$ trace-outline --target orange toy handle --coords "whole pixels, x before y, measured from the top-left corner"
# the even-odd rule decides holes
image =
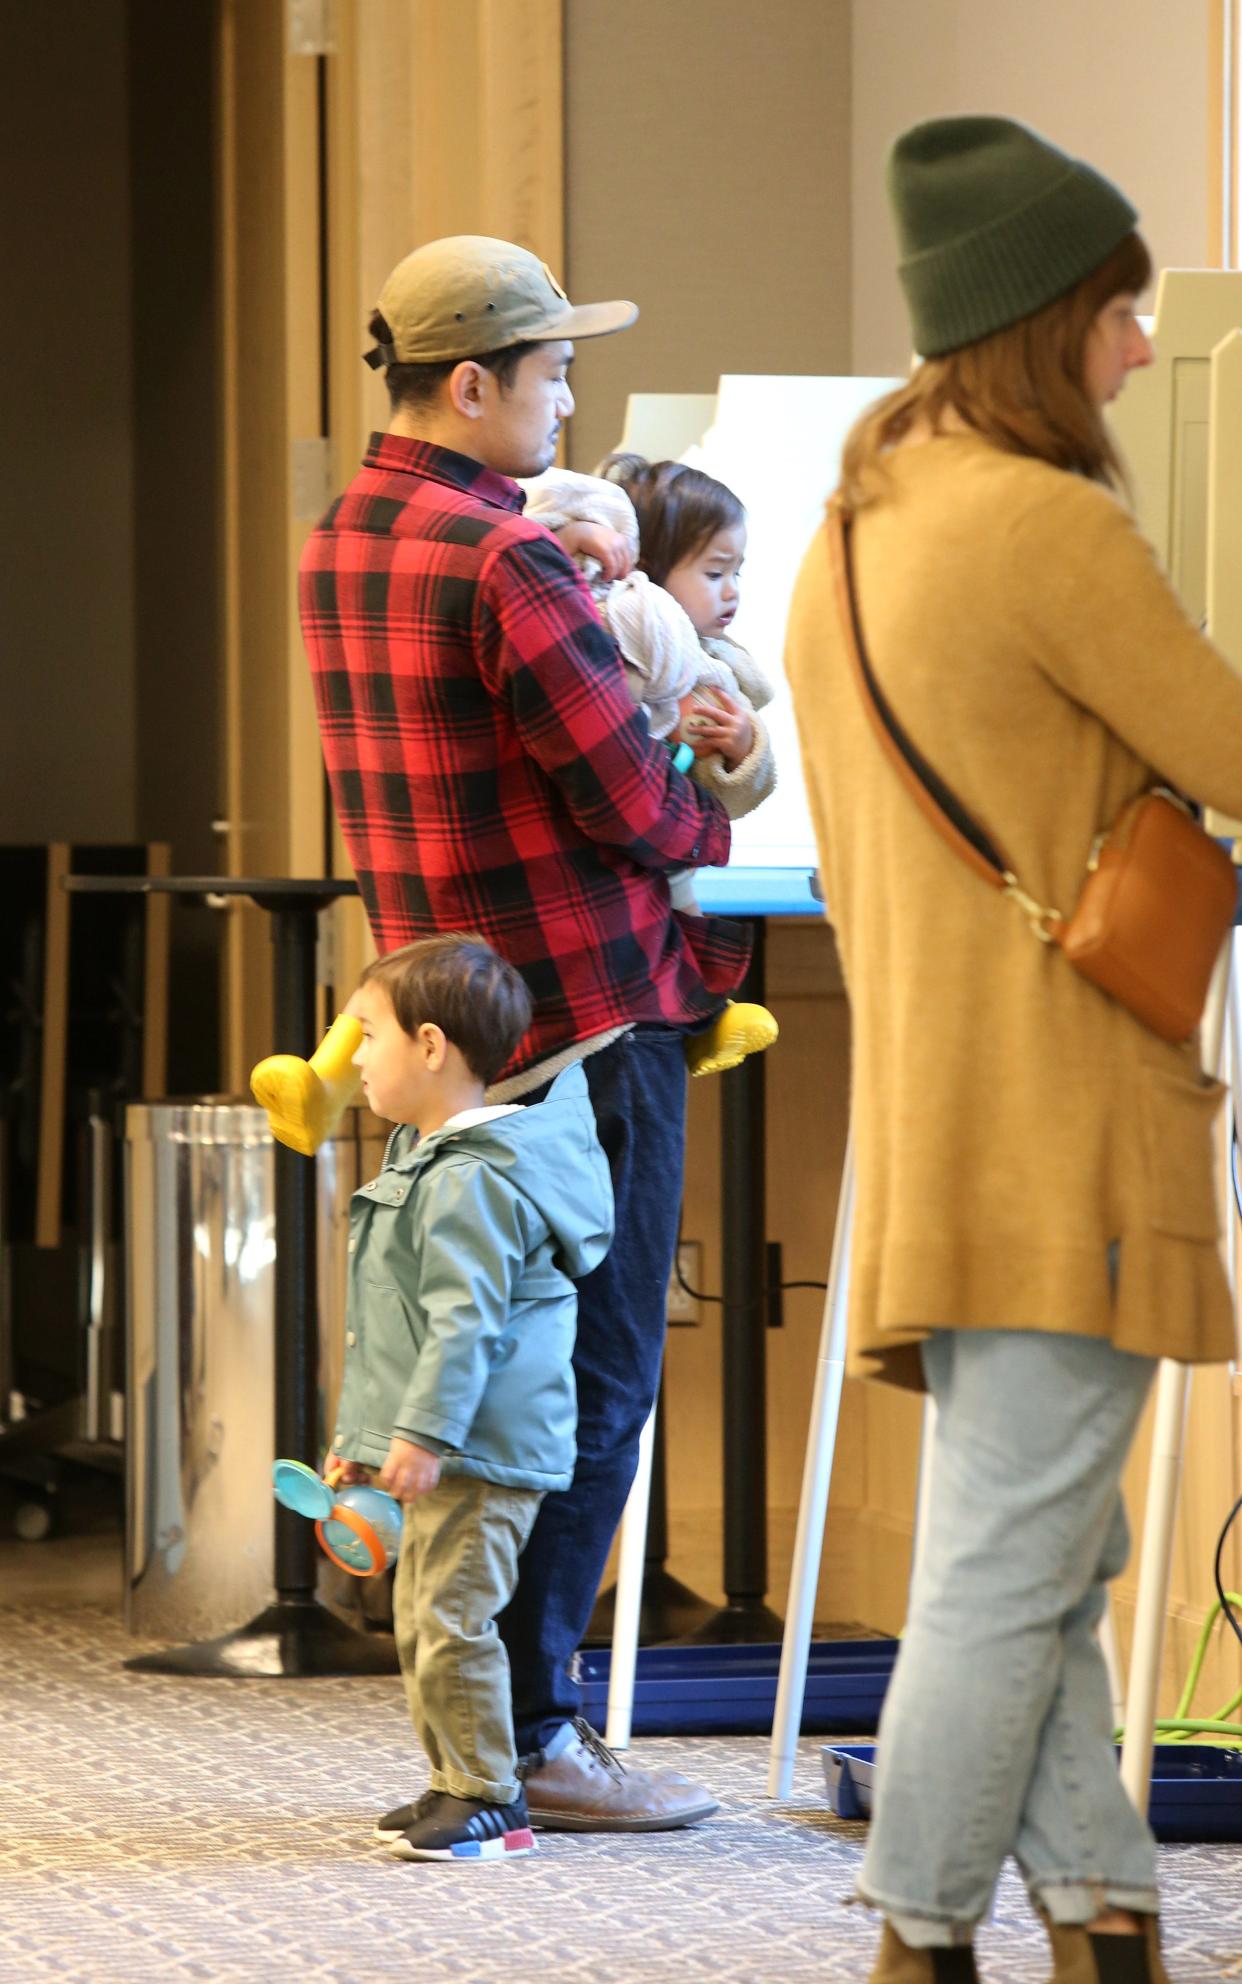
[[[349,1563],[334,1550],[326,1535],[324,1521],[316,1521],[316,1534],[322,1548],[331,1561],[348,1574],[363,1577],[373,1575],[384,1569],[387,1562],[387,1553],[374,1527],[355,1511],[342,1504],[336,1504],[327,1520],[341,1523],[355,1535],[372,1557],[370,1565],[365,1569]]]

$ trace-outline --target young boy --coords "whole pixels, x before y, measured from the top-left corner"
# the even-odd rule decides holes
[[[581,1065],[566,1068],[538,1106],[485,1106],[485,1089],[509,1059],[530,1020],[530,998],[518,973],[478,937],[451,933],[410,944],[370,964],[346,1009],[363,1030],[355,1058],[370,1107],[396,1123],[379,1176],[353,1196],[345,1368],[333,1450],[349,1480],[378,1467],[378,1484],[405,1504],[404,1530],[394,1589],[394,1628],[412,1721],[431,1764],[431,1790],[380,1821],[379,1834],[405,1859],[485,1859],[534,1850],[514,1742],[508,1659],[494,1622],[514,1593],[519,1558],[545,1492],[569,1486],[575,1458],[576,1401],[571,1361],[578,1299],[571,1278],[587,1274],[606,1254],[614,1228],[612,1189]]]

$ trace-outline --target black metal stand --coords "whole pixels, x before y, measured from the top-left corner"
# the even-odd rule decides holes
[[[756,1053],[722,1078],[722,1204],[723,1366],[724,1426],[723,1430],[724,1586],[728,1602],[689,1637],[699,1643],[753,1644],[782,1638],[783,1623],[768,1605],[766,1447],[766,1307],[765,1057]],[[765,922],[754,920],[752,962],[739,998],[762,1002],[765,995]]]
[[[398,1665],[391,1636],[355,1631],[316,1599],[317,1549],[312,1524],[274,1502],[275,1598],[253,1620],[227,1635],[136,1657],[124,1664],[134,1671],[240,1677],[263,1677],[395,1673]],[[277,1143],[275,1150],[275,1453],[313,1466],[317,1463],[318,1339],[315,1164]],[[309,1056],[315,1045],[315,960],[319,912],[340,897],[357,893],[357,883],[316,879],[278,880],[194,877],[70,878],[71,889],[87,879],[104,887],[194,895],[244,894],[270,915],[274,957],[274,1025],[283,1051]]]

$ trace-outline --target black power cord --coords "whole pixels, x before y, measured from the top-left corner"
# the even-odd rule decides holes
[[[752,1302],[745,1304],[747,1308],[766,1309],[773,1295],[790,1290],[811,1289],[827,1292],[828,1282],[809,1280],[780,1281],[780,1282],[761,1288]],[[674,1273],[678,1284],[687,1296],[696,1302],[724,1306],[727,1298],[693,1289],[681,1271],[680,1256],[683,1241],[680,1229],[673,1264]]]
[[[1217,1543],[1213,1566],[1215,1587],[1222,1612],[1238,1640],[1242,1643],[1242,1628],[1224,1584],[1222,1568],[1222,1560],[1229,1531],[1242,1508],[1242,1497],[1238,1498],[1224,1522]]]

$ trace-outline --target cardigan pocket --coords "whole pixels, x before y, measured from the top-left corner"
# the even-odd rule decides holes
[[[1191,1080],[1168,1070],[1147,1065],[1143,1070],[1141,1094],[1144,1151],[1150,1191],[1151,1223],[1155,1229],[1176,1238],[1215,1242],[1220,1236],[1220,1222],[1215,1173],[1217,1160],[1213,1123],[1225,1092],[1225,1084],[1215,1080]]]

